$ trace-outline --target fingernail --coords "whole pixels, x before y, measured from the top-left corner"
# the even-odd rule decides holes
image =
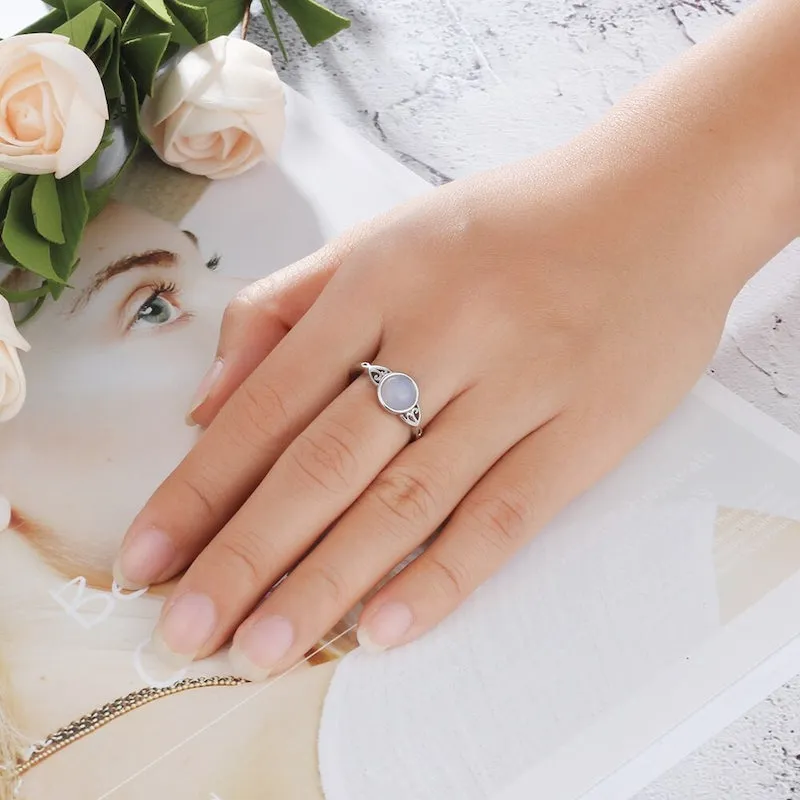
[[[222,360],[217,357],[202,379],[197,389],[193,398],[186,419],[188,425],[195,425],[193,414],[208,398],[223,369],[224,364]]]
[[[235,639],[229,655],[233,667],[237,674],[254,681],[261,681],[268,677],[272,670],[286,655],[294,642],[294,633],[292,624],[284,617],[272,615],[263,618],[244,629]]]
[[[369,652],[377,653],[399,644],[412,626],[413,616],[409,607],[404,604],[396,602],[388,602],[382,606],[368,622],[357,629],[357,640],[362,647]]]
[[[113,577],[121,589],[136,590],[150,586],[171,564],[176,554],[175,546],[172,540],[166,533],[156,528],[146,528],[139,531],[125,543],[114,564]]]
[[[217,612],[213,601],[206,594],[187,592],[175,601],[153,635],[152,646],[162,660],[169,666],[176,669],[182,668],[192,662],[214,633],[217,621]]]

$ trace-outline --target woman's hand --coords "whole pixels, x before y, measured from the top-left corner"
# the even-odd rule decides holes
[[[775,127],[799,116],[781,106],[786,63],[773,78],[750,68],[760,45],[735,25],[727,39],[646,87],[586,135],[543,157],[438,190],[336,242],[293,271],[255,285],[234,303],[225,322],[214,386],[205,386],[193,419],[209,427],[200,441],[139,514],[126,538],[117,573],[128,587],[165,580],[188,567],[161,620],[158,635],[170,652],[185,660],[214,651],[235,633],[232,653],[239,669],[255,679],[290,666],[412,551],[441,529],[427,551],[371,598],[360,617],[360,642],[382,649],[412,640],[438,623],[574,497],[608,471],[668,413],[695,382],[715,349],[731,301],[745,279],[795,235],[798,219],[796,153],[800,125]],[[409,427],[380,407],[370,379],[351,375],[364,360],[410,374],[419,384],[425,436],[409,445]],[[779,119],[760,119],[772,91]],[[268,590],[288,571],[291,575],[261,603]],[[785,60],[797,50],[787,33]]]

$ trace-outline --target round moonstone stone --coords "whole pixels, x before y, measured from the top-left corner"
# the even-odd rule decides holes
[[[379,397],[386,408],[395,413],[404,413],[410,410],[417,403],[419,394],[415,382],[407,375],[400,373],[391,373],[383,379],[378,388]]]

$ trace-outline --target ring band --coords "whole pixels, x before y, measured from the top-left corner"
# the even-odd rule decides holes
[[[363,362],[361,366],[377,389],[377,396],[381,405],[385,410],[398,417],[413,429],[412,438],[417,439],[422,436],[421,417],[421,410],[419,402],[419,389],[415,381],[406,373],[394,372],[386,367]]]

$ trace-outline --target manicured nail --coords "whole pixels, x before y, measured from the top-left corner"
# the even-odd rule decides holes
[[[222,360],[217,357],[202,379],[196,391],[191,403],[186,419],[187,424],[192,425],[196,424],[193,419],[193,414],[199,407],[205,403],[209,396],[222,371],[224,364]]]
[[[368,622],[357,629],[357,640],[362,647],[369,652],[376,653],[381,652],[400,643],[413,624],[413,616],[409,607],[404,604],[396,602],[388,602],[382,606]]]
[[[146,528],[139,531],[126,542],[116,560],[113,569],[113,577],[121,589],[137,590],[148,586],[155,582],[164,571],[168,569],[176,554],[174,543],[167,534],[156,528]]]
[[[253,681],[261,681],[267,678],[273,669],[286,655],[294,642],[294,633],[292,624],[284,617],[272,615],[263,618],[248,626],[237,635],[229,654],[232,666],[236,674]]]
[[[212,599],[203,593],[189,592],[176,599],[159,625],[153,635],[152,644],[154,650],[167,665],[176,669],[182,668],[192,662],[214,633],[217,622],[216,608]]]

